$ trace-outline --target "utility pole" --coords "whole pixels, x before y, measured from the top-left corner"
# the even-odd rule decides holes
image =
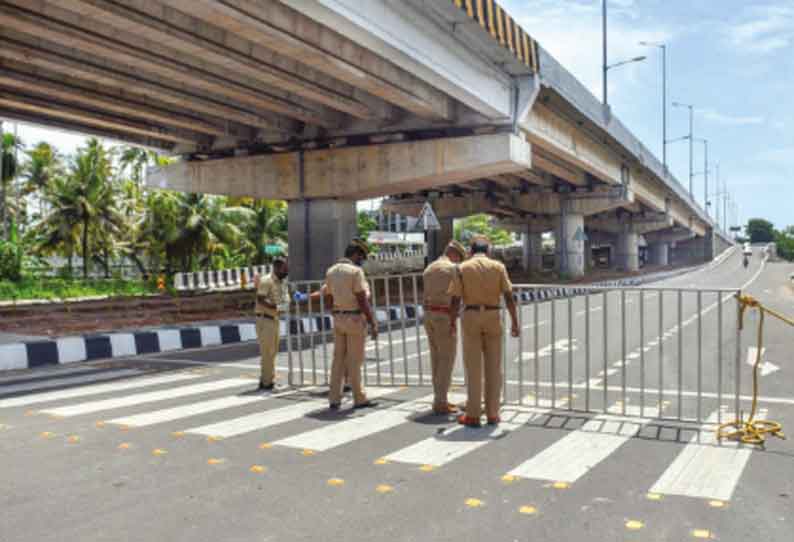
[[[607,0],[602,0],[602,80],[603,87],[602,89],[603,103],[606,107],[608,105],[607,86],[608,63],[607,48]]]

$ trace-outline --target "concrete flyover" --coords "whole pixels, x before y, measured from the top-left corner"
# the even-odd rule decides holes
[[[614,237],[620,267],[635,270],[638,242],[643,235],[658,262],[667,263],[673,242],[685,258],[709,259],[728,239],[657,160],[616,118],[494,1],[273,0],[0,0],[0,116],[115,138],[181,155],[183,161],[147,174],[149,186],[185,191],[284,199],[288,201],[291,268],[295,278],[317,278],[355,231],[355,200],[385,196],[385,207],[403,214],[416,213],[425,201],[431,201],[444,226],[431,245],[438,248],[452,233],[452,219],[483,211],[518,226],[533,247],[543,231],[556,231],[560,270],[573,277],[584,274],[587,233]]]

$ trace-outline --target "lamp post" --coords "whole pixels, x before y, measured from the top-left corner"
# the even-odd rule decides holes
[[[638,45],[649,47],[655,47],[660,49],[662,53],[662,127],[663,135],[662,139],[663,145],[663,165],[665,173],[667,173],[667,94],[667,68],[666,53],[667,47],[666,43],[641,41]]]
[[[690,104],[686,104],[678,102],[672,102],[673,107],[685,107],[689,109],[689,137],[688,135],[689,143],[689,189],[690,197],[693,197],[693,178],[694,174],[693,169],[693,122],[694,106]]]
[[[707,216],[709,216],[709,208],[708,210],[710,204],[708,194],[708,177],[709,173],[708,164],[708,140],[704,138],[692,138],[695,140],[704,144],[704,168],[703,172],[704,176],[704,205]]]
[[[602,87],[603,105],[608,106],[608,93],[607,86],[609,70],[629,63],[640,62],[646,59],[645,55],[636,57],[609,65],[608,63],[607,44],[607,0],[602,0]]]

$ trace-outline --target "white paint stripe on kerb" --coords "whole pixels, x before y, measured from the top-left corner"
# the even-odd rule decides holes
[[[0,345],[0,371],[23,369],[28,367],[27,349],[24,344],[17,343],[13,344],[5,345]]]
[[[718,414],[714,412],[703,427],[689,442],[656,482],[649,491],[653,493],[729,501],[752,453],[753,447],[730,441],[718,442],[712,425],[717,422]],[[758,418],[765,418],[767,414],[766,409],[760,409]],[[733,418],[733,414],[724,413],[723,418],[728,420]]]
[[[203,326],[199,328],[200,332],[202,346],[220,345],[222,342],[221,338],[220,329],[218,326]]]
[[[346,420],[342,422],[299,434],[274,442],[275,445],[301,449],[310,449],[316,451],[325,451],[386,430],[408,422],[411,417],[421,412],[429,412],[432,408],[432,394],[419,399],[401,404],[384,410],[374,412],[367,415]]]
[[[245,342],[255,340],[257,339],[256,332],[255,324],[244,323],[239,325],[239,330],[240,338],[241,342]]]
[[[176,329],[163,329],[157,331],[160,352],[165,352],[175,350],[182,349],[181,332]]]
[[[73,389],[55,391],[0,400],[0,408],[24,406],[38,403],[58,401],[68,399],[106,393],[115,393],[120,391],[164,384],[168,384],[198,378],[200,375],[186,374],[173,374],[161,376],[136,379],[129,381],[101,384]]]
[[[269,410],[220,422],[187,429],[185,433],[227,438],[278,425],[299,419],[310,413],[328,406],[328,399],[312,399],[303,401],[297,401],[293,405]],[[367,392],[369,397],[373,398],[398,391],[394,389],[382,388],[369,388]],[[343,403],[349,402],[345,399]]]
[[[207,413],[246,405],[284,396],[296,393],[292,390],[284,393],[261,395],[236,395],[178,406],[109,420],[107,423],[137,427],[148,426]]]
[[[638,433],[644,425],[651,421],[649,418],[629,418],[608,414],[598,416],[587,422],[579,429],[571,433],[512,470],[507,474],[523,478],[573,483],[586,474]],[[631,416],[639,416],[640,407],[627,407],[627,413]],[[651,411],[656,409],[645,409]]]
[[[456,426],[389,454],[384,457],[387,461],[392,462],[421,465],[425,464],[441,467],[490,443],[506,436],[512,431],[547,413],[547,409],[530,409],[520,411],[502,411],[502,422],[497,426],[486,426],[482,428],[472,428],[461,426]]]
[[[84,361],[87,359],[85,340],[81,337],[66,337],[62,338],[56,339],[56,343],[58,354],[58,360],[60,364],[70,363]]]
[[[78,384],[83,384],[115,379],[141,374],[141,370],[135,369],[124,369],[126,370],[110,371],[98,374],[80,375],[62,378],[49,378],[42,380],[17,384],[13,384],[0,386],[0,395],[4,395],[22,392],[29,392]]]
[[[218,391],[234,387],[251,386],[251,379],[232,378],[155,391],[120,397],[42,410],[43,413],[63,417],[69,417],[147,403],[161,401],[209,392]]]
[[[129,333],[119,333],[117,334],[110,334],[109,337],[111,343],[112,357],[133,356],[137,355],[137,353],[134,336]]]

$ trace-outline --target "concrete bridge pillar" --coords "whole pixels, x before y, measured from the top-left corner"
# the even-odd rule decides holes
[[[639,270],[639,249],[638,234],[634,232],[624,232],[617,235],[616,252],[616,266],[619,270],[631,272],[635,272]]]
[[[441,229],[428,232],[428,241],[426,249],[427,250],[428,264],[442,255],[448,243],[453,239],[454,231],[454,220],[451,218],[439,218]]]
[[[529,231],[522,234],[523,248],[522,255],[523,270],[534,273],[540,273],[542,270],[542,233]]]
[[[288,231],[290,280],[315,280],[324,278],[326,270],[342,256],[347,245],[357,234],[356,206],[354,200],[314,199],[312,200],[297,200],[288,202]]]
[[[555,240],[558,272],[571,278],[578,278],[583,276],[585,271],[584,246],[584,215],[565,211],[560,217],[559,224],[555,233]]]
[[[649,263],[652,265],[667,266],[669,263],[669,245],[665,242],[657,242],[648,244],[649,258]]]

